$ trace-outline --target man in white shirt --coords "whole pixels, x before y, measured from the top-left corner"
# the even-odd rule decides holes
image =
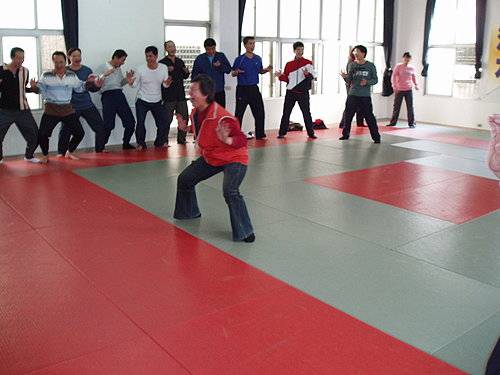
[[[172,80],[168,73],[168,69],[165,65],[157,63],[158,55],[158,49],[154,46],[147,46],[145,52],[146,64],[139,67],[133,77],[127,76],[128,83],[133,87],[138,87],[136,105],[136,115],[137,123],[136,130],[137,150],[143,150],[147,148],[145,140],[146,136],[145,120],[148,112],[151,111],[157,128],[157,134],[154,143],[155,147],[160,147],[168,146],[167,125],[167,114],[165,108],[162,104],[162,98],[161,87],[169,87]]]

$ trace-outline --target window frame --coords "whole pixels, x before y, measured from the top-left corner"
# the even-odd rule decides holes
[[[468,97],[464,98],[456,95],[454,89],[455,83],[461,81],[453,78],[452,83],[452,89],[450,95],[446,95],[434,93],[429,93],[428,89],[429,83],[429,75],[426,75],[424,82],[424,86],[423,95],[426,96],[433,97],[452,98],[469,100],[474,98],[475,95]],[[457,50],[461,48],[470,48],[475,49],[476,43],[471,44],[455,43],[431,44],[429,43],[427,52],[427,56],[429,56],[429,52],[434,48],[453,49],[455,50],[455,55],[457,54]],[[477,85],[477,79],[473,78],[472,80],[467,80],[466,84],[467,83]],[[459,0],[455,0],[455,11],[458,11]],[[452,67],[453,71],[453,75],[454,77],[456,66],[456,60]],[[455,28],[455,42],[456,40],[456,35],[457,31]],[[432,22],[436,22],[434,19],[431,23],[431,30],[432,28]]]

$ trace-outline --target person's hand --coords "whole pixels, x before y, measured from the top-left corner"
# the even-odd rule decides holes
[[[165,80],[164,79],[163,84],[168,88],[171,84],[173,80],[171,76],[170,76]]]
[[[265,74],[266,73],[272,71],[273,67],[274,66],[270,65],[268,67],[264,69]]]
[[[366,79],[362,79],[360,82],[361,87],[362,86],[366,86],[367,84],[368,83]]]
[[[176,117],[178,125],[178,129],[186,132],[188,129],[187,121],[183,119],[183,118],[180,114],[176,114]]]
[[[30,87],[32,90],[36,90],[38,88],[36,79],[35,78],[31,78],[33,79],[30,79]]]
[[[418,92],[419,88],[418,85],[415,85],[415,88]]]
[[[239,76],[237,75],[242,74],[246,72],[240,69],[236,69],[232,71],[231,74],[234,77]]]
[[[339,73],[343,79],[347,79],[348,75],[348,73],[344,71],[340,70],[342,71]]]
[[[278,78],[282,73],[282,71],[281,70],[277,70],[276,72],[275,70],[274,76]]]
[[[168,71],[171,72],[174,70],[174,66],[168,66]]]
[[[94,85],[98,88],[101,88],[104,83],[104,78],[98,78],[94,81]]]
[[[232,143],[232,137],[229,136],[230,132],[230,128],[222,122],[221,122],[217,125],[216,132],[217,136],[220,141],[226,144],[231,145]]]
[[[185,65],[183,68],[183,71],[187,74],[189,74],[189,70]]]
[[[221,62],[219,61],[214,61],[213,64],[214,67],[220,67],[221,66]]]

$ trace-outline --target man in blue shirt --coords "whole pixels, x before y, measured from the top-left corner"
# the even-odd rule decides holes
[[[255,120],[255,135],[256,139],[262,139],[266,138],[264,123],[265,116],[263,100],[258,86],[259,80],[259,74],[264,74],[272,71],[272,64],[264,69],[262,65],[262,61],[261,57],[253,53],[255,46],[255,38],[248,36],[243,39],[243,43],[246,50],[244,54],[238,56],[234,62],[231,75],[237,77],[236,100],[236,106],[235,115],[239,120],[241,126],[247,105],[250,105],[251,110]]]
[[[93,103],[88,91],[96,92],[100,89],[94,86],[81,93],[73,92],[71,102],[77,118],[83,117],[86,121],[91,129],[95,132],[95,152],[99,153],[104,151],[106,139],[106,133],[103,120],[99,112]],[[66,67],[75,73],[80,81],[86,81],[93,73],[90,68],[82,64],[81,52],[80,48],[71,48],[68,52],[68,62],[71,64]],[[60,129],[58,147],[58,156],[65,156],[71,136],[71,131],[64,124]]]
[[[201,54],[196,57],[192,70],[191,77],[192,79],[196,78],[199,74],[205,74],[211,77],[215,84],[215,102],[219,103],[221,106],[225,107],[226,103],[225,90],[224,92],[225,80],[225,74],[229,74],[231,71],[231,66],[224,53],[218,52],[216,50],[216,43],[214,39],[209,38],[204,41],[204,46],[206,53]]]

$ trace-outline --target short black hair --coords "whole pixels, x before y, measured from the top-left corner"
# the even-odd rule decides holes
[[[119,58],[126,57],[128,56],[126,52],[122,49],[118,49],[116,50],[115,50],[112,56],[112,59],[116,58],[115,57]]]
[[[14,58],[16,54],[16,53],[20,52],[24,53],[24,50],[22,48],[18,47],[14,47],[11,49],[10,56],[12,58]]]
[[[294,51],[298,48],[302,47],[303,49],[304,45],[301,41],[298,41],[293,44],[293,49]]]
[[[53,52],[52,56],[52,60],[53,60],[55,56],[61,56],[65,59],[63,60],[66,60],[66,54],[64,52],[60,51],[56,51],[54,52]]]
[[[355,49],[359,49],[357,50],[361,51],[364,55],[365,58],[367,54],[367,48],[363,45],[357,45],[353,48]]]
[[[247,36],[243,38],[243,44],[246,45],[250,40],[254,40],[256,39],[252,36]]]
[[[207,47],[212,47],[216,46],[216,43],[214,39],[212,38],[208,38],[204,41],[204,45],[205,49]]]
[[[209,76],[205,74],[200,74],[190,81],[193,83],[197,82],[199,85],[200,90],[202,94],[207,96],[207,102],[211,104],[214,100],[215,92],[215,85],[213,79]]]
[[[410,53],[411,52],[405,52],[403,55],[403,57],[412,58],[412,57]]]
[[[165,50],[168,43],[173,43],[175,45],[174,41],[170,40],[168,40],[164,42],[164,48]],[[149,46],[152,47],[154,46]]]
[[[156,56],[158,56],[158,51],[157,47],[153,46],[149,46],[145,48],[145,54],[149,53],[150,52],[154,54]]]
[[[81,49],[77,47],[75,48],[71,48],[67,51],[68,59],[68,63],[71,64],[71,60],[70,57],[73,52],[78,51],[80,53],[81,53]]]

